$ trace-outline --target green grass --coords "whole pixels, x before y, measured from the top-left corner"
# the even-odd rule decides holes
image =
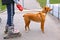
[[[46,1],[48,0],[36,0],[40,3],[41,7],[47,6],[46,5]],[[60,3],[60,0],[50,0],[51,5],[52,4],[56,4]]]
[[[1,9],[1,0],[0,1],[0,11]]]
[[[46,0],[36,0],[40,3],[41,7],[44,7],[46,4]]]
[[[51,5],[52,4],[56,4],[60,3],[60,0],[50,0]]]
[[[2,0],[0,0],[0,7],[1,11],[5,10],[6,9],[6,5],[2,5]]]
[[[1,7],[1,10],[5,10],[6,9],[6,5],[5,5]]]

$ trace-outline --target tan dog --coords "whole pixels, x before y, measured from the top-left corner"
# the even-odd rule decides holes
[[[23,15],[25,23],[25,29],[27,32],[27,29],[31,29],[29,27],[30,21],[41,22],[41,29],[43,33],[44,31],[44,25],[45,19],[47,12],[52,11],[50,10],[53,10],[48,7],[44,7],[43,10],[38,13],[34,14],[32,13],[28,13]]]

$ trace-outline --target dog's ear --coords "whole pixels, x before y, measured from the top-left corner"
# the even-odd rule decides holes
[[[46,6],[44,7],[45,11],[48,7]]]
[[[45,6],[44,9],[49,9],[49,7],[47,6]]]
[[[46,10],[46,6],[44,9]]]

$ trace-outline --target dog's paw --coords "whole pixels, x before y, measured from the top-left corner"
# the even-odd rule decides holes
[[[31,30],[28,30],[24,32],[26,32],[26,33],[30,31]]]

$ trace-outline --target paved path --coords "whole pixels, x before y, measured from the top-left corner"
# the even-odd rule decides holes
[[[38,2],[36,1],[38,0],[24,0],[24,8],[31,9],[40,9],[41,8]]]

